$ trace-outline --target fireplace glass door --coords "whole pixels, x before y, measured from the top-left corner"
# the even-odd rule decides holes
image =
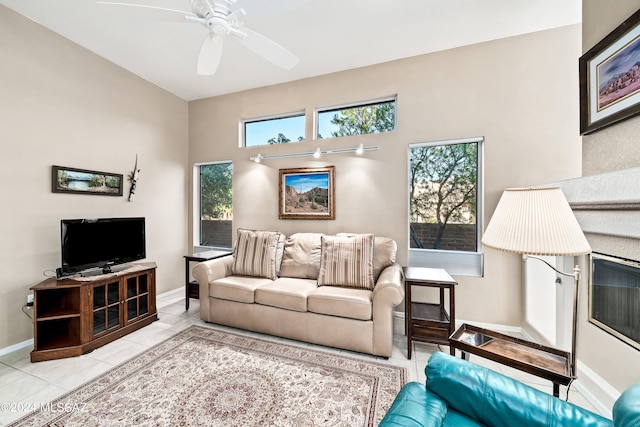
[[[640,262],[593,253],[591,259],[591,271],[589,291],[589,321],[620,339],[636,348],[640,349]]]

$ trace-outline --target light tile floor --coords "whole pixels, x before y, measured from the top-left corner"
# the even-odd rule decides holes
[[[237,333],[242,333],[267,339],[289,342],[294,345],[302,345],[370,360],[375,360],[407,368],[407,381],[425,382],[424,366],[432,353],[439,350],[439,346],[420,343],[414,343],[413,358],[407,361],[407,343],[402,319],[397,319],[392,358],[387,359],[319,346],[208,324],[200,320],[198,300],[190,300],[190,310],[185,311],[184,293],[180,292],[172,292],[159,296],[157,303],[159,320],[144,328],[79,357],[34,363],[30,362],[30,353],[32,347],[25,348],[0,356],[0,426],[4,426],[29,412],[23,409],[48,402],[101,374],[152,346],[168,338],[191,325],[201,325],[224,329],[230,329]],[[471,361],[517,379],[543,391],[552,393],[552,383],[539,378],[473,355]],[[569,393],[569,401],[593,411],[592,405],[579,393],[572,389]],[[566,387],[561,387],[561,398],[566,399]],[[448,352],[448,346],[441,349]]]

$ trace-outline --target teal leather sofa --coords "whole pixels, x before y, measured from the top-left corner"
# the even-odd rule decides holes
[[[631,387],[622,394],[613,407],[613,421],[488,369],[438,351],[431,356],[425,369],[427,379],[426,386],[417,382],[408,383],[403,387],[389,410],[379,425],[384,427],[397,426],[459,427],[485,426],[492,427],[613,427],[640,427],[640,383]]]

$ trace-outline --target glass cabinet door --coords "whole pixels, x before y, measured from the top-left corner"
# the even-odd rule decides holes
[[[119,281],[98,285],[92,287],[93,293],[93,336],[97,335],[111,329],[118,327],[120,324],[120,302]]]
[[[127,298],[126,302],[127,306],[126,319],[127,322],[148,314],[149,312],[149,286],[148,282],[149,278],[148,274],[142,274],[137,276],[127,278],[126,283],[126,294]]]

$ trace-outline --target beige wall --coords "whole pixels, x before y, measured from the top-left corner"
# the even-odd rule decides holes
[[[587,301],[586,291],[583,287],[582,298],[582,321],[579,327],[579,348],[578,357],[583,363],[619,392],[623,391],[634,383],[640,381],[640,374],[637,368],[640,364],[640,352],[586,321]],[[583,176],[590,176],[613,172],[640,166],[640,145],[637,138],[640,133],[640,118],[636,117],[625,121],[583,137]],[[583,42],[582,51],[586,52],[630,16],[640,8],[640,0],[617,0],[613,8],[611,2],[606,0],[583,0]],[[586,234],[592,248],[596,251],[633,259],[640,259],[640,251],[637,239],[621,238],[603,234]],[[610,404],[609,397],[596,387],[590,388],[600,400]],[[629,211],[624,214],[639,216],[638,212]]]
[[[583,137],[583,176],[591,175],[640,166],[640,145],[638,141],[638,129],[640,129],[640,117],[635,117],[587,136]],[[615,0],[615,7],[612,7],[612,2],[607,0],[583,0],[583,6],[582,53],[586,52],[594,46],[640,8],[640,0]],[[611,155],[611,153],[619,153],[619,155]]]
[[[411,143],[478,136],[485,136],[485,224],[505,187],[525,186],[580,176],[581,147],[578,132],[578,83],[575,61],[580,54],[580,29],[578,25],[480,44],[339,73],[197,101],[189,103],[189,163],[232,160],[234,167],[234,227],[276,229],[288,234],[298,231],[312,231],[330,233],[346,231],[370,232],[395,238],[399,245],[399,261],[405,265],[407,259],[408,231],[407,147]],[[460,284],[456,296],[457,318],[480,322],[520,326],[522,317],[521,261],[517,255],[488,250],[485,254],[485,278],[457,277]],[[336,219],[332,221],[277,220],[278,168],[336,165]],[[398,123],[396,131],[390,133],[311,141],[313,109],[375,99],[397,94]],[[239,149],[239,118],[253,118],[304,110],[308,113],[307,142]],[[318,160],[303,158],[268,160],[259,165],[248,159],[259,152],[263,155],[351,147],[360,144],[380,146],[380,150],[366,153],[363,157],[352,155],[334,155]]]
[[[187,247],[186,223],[187,187],[187,103],[0,5],[0,171],[2,206],[0,214],[0,349],[33,338],[32,321],[21,311],[30,287],[44,279],[43,272],[50,274],[60,265],[60,218],[143,216],[147,218],[147,259],[158,263],[158,292],[165,292],[183,284],[183,256]],[[111,172],[126,175],[133,169],[137,153],[141,171],[135,203],[128,203],[126,197],[112,197],[51,193],[51,165],[58,165]],[[125,180],[125,194],[130,184]]]

